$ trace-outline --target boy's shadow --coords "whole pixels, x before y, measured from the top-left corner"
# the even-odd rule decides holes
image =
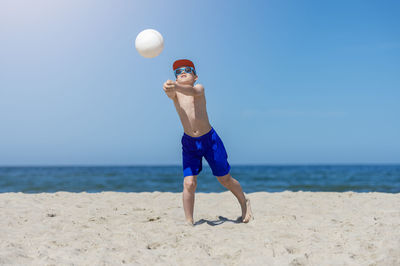
[[[206,223],[211,226],[216,226],[222,224],[226,222],[230,222],[238,224],[238,223],[242,223],[242,219],[243,218],[239,217],[235,220],[229,219],[225,217],[219,215],[218,220],[211,220],[201,219],[198,221],[194,223],[194,226],[200,225],[204,223]]]

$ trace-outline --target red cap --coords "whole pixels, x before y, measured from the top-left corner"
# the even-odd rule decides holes
[[[179,59],[181,60],[176,60],[173,64],[173,70],[174,70],[180,67],[185,66],[193,67],[194,70],[195,68],[195,67],[192,61],[191,61],[187,59]]]

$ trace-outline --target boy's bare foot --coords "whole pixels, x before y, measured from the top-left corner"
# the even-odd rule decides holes
[[[248,223],[252,218],[253,220],[253,216],[251,208],[250,201],[247,197],[246,200],[246,208],[245,213],[242,214],[242,222],[244,223]]]
[[[194,221],[192,220],[186,220],[186,224],[190,226],[194,226]]]

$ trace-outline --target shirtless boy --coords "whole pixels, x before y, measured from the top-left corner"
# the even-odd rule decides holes
[[[227,154],[222,141],[210,124],[207,113],[205,95],[203,86],[199,84],[194,85],[198,78],[192,61],[185,59],[174,61],[173,65],[176,81],[168,80],[163,84],[163,88],[168,97],[173,100],[174,104],[183,126],[184,132],[182,139],[182,148],[183,170],[184,177],[183,186],[183,206],[187,222],[193,224],[194,196],[197,183],[197,177],[202,169],[202,157],[204,156],[211,168],[214,175],[223,186],[231,191],[238,200],[241,207],[242,213],[241,220],[245,223],[249,222],[252,217],[250,205],[250,201],[246,199],[239,182],[230,175],[230,166],[227,160]]]

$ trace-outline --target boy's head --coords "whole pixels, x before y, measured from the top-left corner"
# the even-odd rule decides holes
[[[193,85],[199,77],[196,74],[196,72],[195,67],[192,61],[185,59],[179,59],[181,60],[176,60],[173,64],[173,68],[176,79],[177,82],[182,83],[189,84]]]

